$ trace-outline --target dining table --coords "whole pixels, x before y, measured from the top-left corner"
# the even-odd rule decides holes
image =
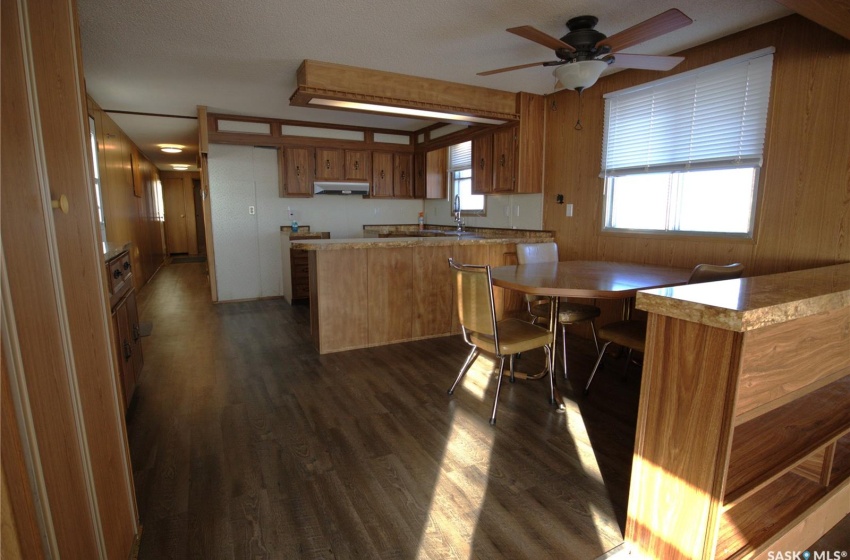
[[[548,371],[553,372],[552,378],[554,384],[555,352],[557,345],[557,311],[561,298],[604,299],[623,300],[623,319],[629,319],[634,298],[639,290],[687,284],[692,269],[623,262],[593,261],[561,261],[496,267],[491,269],[492,282],[494,286],[549,298],[550,302],[549,329],[552,335],[552,350],[549,354]],[[553,392],[556,396],[552,404],[558,404],[560,410],[564,410],[563,398],[554,387]],[[542,377],[544,373],[527,377],[532,379]]]

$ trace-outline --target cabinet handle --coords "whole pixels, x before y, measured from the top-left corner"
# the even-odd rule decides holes
[[[504,154],[503,153],[500,157],[500,164],[503,168],[504,167],[506,163],[506,159]]]
[[[406,172],[402,170],[400,178],[402,182],[406,180]]]
[[[133,329],[132,327],[133,335],[133,339],[134,341],[138,341],[141,336],[140,333],[140,329],[138,324],[133,324]]]
[[[354,166],[353,164],[354,170],[359,170],[359,159],[358,161],[354,161]]]
[[[128,270],[129,269],[131,265],[129,261],[125,261],[123,264],[123,268],[124,270]]]
[[[117,279],[118,278],[122,275],[122,271],[118,269],[117,269],[113,271],[113,278]]]
[[[296,177],[300,177],[300,166],[296,166],[295,171],[295,173]]]
[[[380,173],[380,178],[383,179],[385,178],[385,173],[383,169],[382,169]]]
[[[124,348],[124,355],[125,361],[129,360],[132,356],[132,348],[129,342],[125,340],[123,344]]]
[[[329,159],[326,159],[326,169],[330,169],[331,167],[331,165]]]
[[[479,166],[480,164],[480,168],[482,171],[485,167],[485,160],[486,159],[482,158],[480,160]]]

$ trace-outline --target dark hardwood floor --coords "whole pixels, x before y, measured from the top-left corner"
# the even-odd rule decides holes
[[[138,559],[457,558],[528,558],[593,559],[622,542],[639,386],[638,367],[623,381],[618,364],[602,371],[589,398],[579,391],[592,365],[593,348],[583,341],[570,343],[570,373],[576,392],[560,377],[559,388],[568,397],[566,414],[549,407],[546,381],[521,381],[503,386],[497,426],[488,425],[495,380],[481,359],[452,398],[445,394],[469,349],[457,336],[319,356],[309,340],[309,308],[275,300],[211,305],[204,263],[166,265],[139,294],[141,320],[153,322],[153,335],[144,339],[145,366],[127,421],[140,518],[144,527]],[[542,351],[523,355],[518,368],[536,372],[543,364]]]

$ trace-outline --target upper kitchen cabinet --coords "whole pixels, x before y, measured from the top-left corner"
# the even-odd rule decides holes
[[[315,158],[316,162],[315,176],[315,180],[320,181],[335,181],[342,180],[344,176],[344,163],[345,163],[343,150],[331,148],[316,148],[316,154]]]
[[[393,196],[393,178],[394,170],[393,153],[387,152],[373,152],[372,157],[372,181],[371,196],[378,198],[389,198]]]
[[[315,180],[320,181],[370,181],[370,175],[371,152],[367,150],[345,150],[338,148],[322,148],[316,147],[316,161]]]
[[[492,193],[510,193],[516,191],[516,167],[515,163],[517,147],[517,126],[496,131],[492,136],[493,140],[493,155],[492,159],[493,167]]]
[[[397,153],[393,155],[393,196],[396,198],[413,198],[413,153]]]
[[[345,160],[344,171],[345,175],[344,179],[348,181],[369,181],[371,170],[371,152],[363,150],[345,150]]]
[[[427,152],[417,152],[414,157],[414,198],[425,199],[445,199],[447,195],[447,149],[444,148]]]
[[[525,93],[518,93],[517,100],[520,117],[519,124],[500,128],[491,133],[477,136],[472,139],[473,192],[479,194],[510,193],[524,194],[542,192],[543,176],[544,96]]]
[[[315,159],[313,148],[288,147],[281,149],[281,160],[280,164],[282,179],[280,190],[280,197],[311,197],[313,188]]]
[[[519,92],[517,96],[518,111],[520,115],[520,121],[516,131],[516,177],[515,192],[522,194],[543,193],[543,167],[545,124],[545,98],[541,95]]]
[[[490,194],[493,189],[493,134],[486,134],[472,139],[472,192],[476,194]]]

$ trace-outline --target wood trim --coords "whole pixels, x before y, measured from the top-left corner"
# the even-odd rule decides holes
[[[209,145],[209,122],[207,114],[207,107],[202,105],[197,106],[198,113],[197,120],[198,118],[199,138],[199,161],[200,159],[200,154],[207,154]],[[200,169],[200,162],[198,166]]]
[[[204,224],[205,232],[207,264],[208,275],[210,284],[211,300],[214,303],[218,302],[217,286],[215,262],[215,246],[212,226],[210,198],[207,153],[201,153],[200,177],[203,203]]]
[[[845,0],[777,0],[777,2],[793,10],[808,19],[834,32],[850,41],[850,4]]]

